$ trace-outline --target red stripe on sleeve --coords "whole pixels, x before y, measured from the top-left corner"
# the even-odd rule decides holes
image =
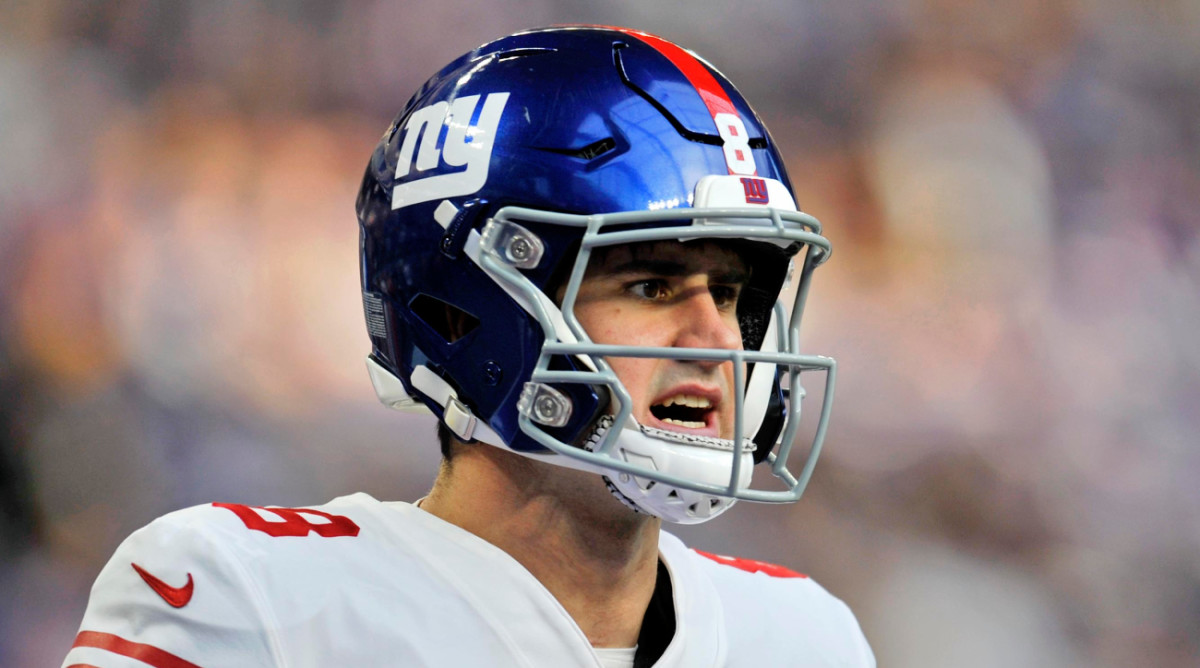
[[[76,637],[73,647],[86,647],[102,649],[120,655],[135,659],[156,668],[201,668],[194,664],[152,645],[133,642],[113,634],[89,631],[81,631]]]

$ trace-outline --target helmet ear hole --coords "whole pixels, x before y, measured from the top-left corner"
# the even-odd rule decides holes
[[[410,311],[440,336],[448,345],[462,338],[477,328],[480,323],[479,319],[473,315],[449,303],[423,293],[417,295],[409,304]]]

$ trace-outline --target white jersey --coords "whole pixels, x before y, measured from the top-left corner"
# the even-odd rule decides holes
[[[584,634],[550,592],[507,553],[462,529],[406,503],[385,503],[358,493],[312,509],[259,508],[230,504],[200,506],[168,514],[133,534],[119,548],[96,580],[80,632],[62,666],[187,668],[194,666],[583,666],[598,668],[603,664]],[[654,667],[743,666],[874,666],[873,656],[850,609],[810,579],[771,565],[697,553],[666,532],[660,537],[660,561],[671,579],[675,633]]]

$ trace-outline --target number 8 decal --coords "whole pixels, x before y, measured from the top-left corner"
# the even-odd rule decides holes
[[[713,116],[719,134],[724,141],[723,148],[725,157],[729,171],[733,174],[756,175],[756,165],[749,144],[749,138],[745,127],[739,116],[729,113],[718,113]]]

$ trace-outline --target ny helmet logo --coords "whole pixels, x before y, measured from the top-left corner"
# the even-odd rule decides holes
[[[769,196],[766,180],[759,178],[743,177],[740,180],[744,188],[745,202],[752,204],[765,204],[769,203]]]
[[[465,167],[461,170],[423,177],[398,184],[393,189],[391,206],[393,210],[427,201],[470,194],[478,191],[486,182],[496,133],[509,93],[499,92],[487,94],[475,124],[471,123],[481,96],[473,95],[456,98],[452,103],[441,101],[413,112],[405,125],[395,173],[395,179],[404,178],[414,171],[419,173],[436,168],[443,162],[450,167]],[[444,140],[439,145],[445,127]]]

